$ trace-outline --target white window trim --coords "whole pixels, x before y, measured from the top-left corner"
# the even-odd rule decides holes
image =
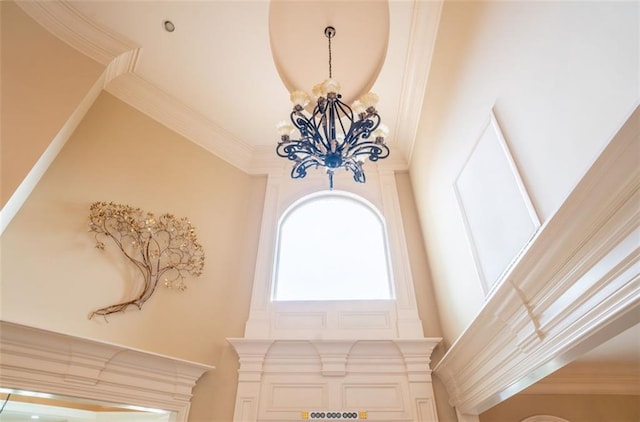
[[[570,422],[567,420],[559,417],[548,415],[535,415],[522,420],[521,422]]]
[[[385,267],[387,283],[387,292],[388,296],[382,300],[391,300],[395,299],[395,292],[390,254],[388,242],[387,227],[384,217],[378,208],[373,204],[364,198],[347,191],[339,190],[325,190],[304,196],[293,203],[283,212],[278,221],[278,228],[276,232],[276,245],[274,257],[274,264],[271,287],[271,297],[272,301],[290,302],[295,300],[285,299],[283,300],[277,299],[279,272],[279,267],[281,258],[282,236],[282,229],[288,218],[300,208],[312,203],[316,201],[320,201],[324,198],[339,198],[354,202],[364,207],[375,216],[379,225],[374,229],[380,229],[382,234],[382,240],[383,254],[385,258]],[[368,300],[366,299],[353,299],[356,300]],[[320,299],[319,300],[326,301],[326,299]],[[342,301],[346,299],[337,299]]]
[[[355,183],[346,172],[335,175],[336,188],[363,198],[379,210],[386,225],[392,287],[395,296],[393,300],[361,301],[329,301],[307,303],[303,308],[298,302],[289,303],[272,300],[277,232],[280,219],[286,210],[302,198],[313,193],[326,190],[328,181],[321,171],[311,173],[303,180],[294,180],[289,177],[287,169],[272,170],[268,176],[249,318],[245,330],[245,338],[295,338],[318,337],[349,338],[356,336],[371,338],[424,338],[421,322],[418,315],[394,172],[369,163],[367,171],[367,183],[361,184]]]

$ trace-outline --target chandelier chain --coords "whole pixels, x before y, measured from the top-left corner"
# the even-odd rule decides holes
[[[328,49],[329,67],[329,77],[331,80],[332,76],[332,57],[331,44],[331,40],[332,36],[327,36],[328,40]]]

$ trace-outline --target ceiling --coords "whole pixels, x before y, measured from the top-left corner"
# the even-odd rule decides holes
[[[379,95],[378,110],[390,131],[387,141],[392,151],[388,166],[407,169],[420,114],[442,2],[362,0],[346,1],[320,0],[305,1],[255,0],[247,1],[94,1],[20,2],[20,6],[43,26],[88,56],[108,66],[104,89],[246,172],[263,174],[265,166],[288,164],[274,155],[278,137],[276,123],[289,118],[290,109],[289,92],[300,88],[310,93],[312,86],[329,77],[328,41],[324,34],[325,26],[335,26],[336,34],[332,41],[332,76],[341,83],[343,98],[348,104],[370,89]],[[168,19],[176,29],[167,33],[163,24]]]
[[[20,7],[47,29],[86,55],[107,66],[104,89],[242,170],[254,174],[288,164],[274,155],[277,140],[276,123],[287,118],[290,112],[289,91],[295,89],[309,90],[328,76],[328,51],[324,28],[330,24],[337,29],[332,42],[332,69],[334,78],[340,80],[347,103],[371,89],[381,97],[378,107],[383,120],[391,129],[387,140],[392,152],[385,164],[395,169],[408,169],[423,101],[442,3],[438,1],[335,1],[327,0],[293,1],[115,1],[19,2]],[[639,331],[637,327],[585,356],[584,361],[606,362],[623,359],[640,366]],[[166,32],[162,23],[169,19],[175,26],[175,32]]]
[[[625,363],[637,365],[640,376],[640,323],[624,331],[620,334],[614,337],[580,357],[578,361],[582,362],[601,363],[605,362],[610,363]]]

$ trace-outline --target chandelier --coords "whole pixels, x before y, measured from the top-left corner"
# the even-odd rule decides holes
[[[295,161],[290,176],[294,179],[306,177],[308,168],[325,168],[329,177],[329,185],[332,190],[334,172],[340,168],[353,172],[353,177],[356,182],[362,183],[366,180],[363,165],[367,158],[372,162],[389,157],[389,148],[383,143],[388,130],[381,120],[375,106],[379,97],[371,91],[361,97],[350,106],[341,101],[340,84],[332,78],[331,41],[337,31],[330,26],[323,31],[328,40],[329,78],[313,87],[312,94],[316,102],[312,112],[308,114],[305,109],[312,99],[305,91],[295,91],[291,93],[293,109],[290,115],[290,122],[284,121],[279,123],[277,127],[281,137],[276,149],[278,156]],[[299,133],[299,139],[292,139],[293,133],[297,129]]]

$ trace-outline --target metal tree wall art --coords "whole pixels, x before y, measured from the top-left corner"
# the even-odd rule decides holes
[[[141,309],[142,305],[151,297],[160,281],[168,288],[176,288],[182,291],[186,289],[184,278],[188,275],[201,276],[204,266],[204,250],[197,240],[194,226],[185,218],[178,218],[171,214],[163,214],[156,218],[153,213],[145,213],[141,209],[115,203],[95,202],[90,206],[89,221],[89,231],[95,234],[96,248],[104,250],[105,246],[102,240],[111,239],[125,256],[139,271],[143,278],[144,284],[139,294],[133,299],[95,310],[89,314],[89,320],[97,315],[105,316],[118,312],[122,312],[131,306]]]

